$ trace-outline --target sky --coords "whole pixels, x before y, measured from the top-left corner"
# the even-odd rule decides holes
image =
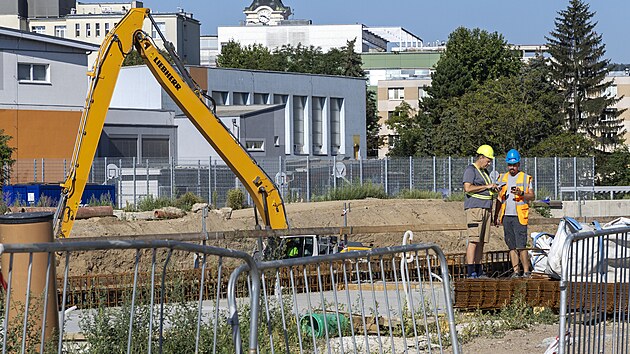
[[[282,0],[285,6],[291,7],[294,19],[310,19],[315,24],[346,24],[361,23],[369,27],[385,26],[402,27],[423,39],[424,43],[447,40],[449,34],[458,27],[463,26],[470,28],[478,27],[492,32],[496,31],[502,34],[510,44],[545,44],[545,38],[554,28],[554,20],[558,15],[558,11],[566,9],[570,0],[439,0],[435,1],[411,0]],[[181,8],[200,21],[202,34],[216,34],[218,26],[235,26],[245,19],[243,9],[251,4],[252,0],[144,0],[144,7],[150,8],[154,12],[174,12]],[[587,2],[590,6],[590,10],[595,13],[593,20],[598,22],[595,30],[602,35],[606,48],[605,58],[610,59],[612,63],[630,63],[630,0],[592,0]]]

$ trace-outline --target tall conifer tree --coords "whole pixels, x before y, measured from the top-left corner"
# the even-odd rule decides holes
[[[551,70],[554,81],[564,96],[563,110],[566,121],[566,127],[570,133],[583,133],[589,138],[595,141],[602,150],[616,145],[622,142],[622,123],[619,117],[622,112],[610,108],[619,100],[605,92],[614,84],[610,81],[605,81],[608,70],[609,59],[604,59],[605,45],[602,41],[602,36],[595,31],[597,23],[592,21],[594,13],[589,10],[589,5],[580,0],[571,0],[567,9],[559,12],[555,20],[555,28],[547,38],[551,62]]]

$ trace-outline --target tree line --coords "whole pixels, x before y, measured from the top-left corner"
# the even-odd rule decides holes
[[[619,100],[608,92],[613,83],[605,78],[610,69],[627,67],[622,64],[612,64],[604,58],[605,50],[601,35],[597,33],[588,5],[580,0],[571,0],[567,8],[559,12],[554,29],[547,37],[548,53],[541,53],[527,62],[522,62],[520,53],[510,47],[501,34],[480,29],[458,28],[449,35],[445,50],[433,70],[431,85],[424,88],[429,96],[420,99],[417,111],[404,101],[390,114],[386,124],[397,133],[388,156],[471,156],[480,144],[490,144],[499,154],[513,148],[528,156],[596,156],[598,184],[630,184],[630,174],[624,172],[630,165],[630,154],[623,138],[622,110],[610,108]],[[288,45],[272,50],[260,45],[241,46],[236,42],[228,42],[217,59],[217,66],[222,67],[364,77],[360,55],[354,52],[354,40],[342,48],[323,53],[320,48]],[[368,152],[373,155],[383,142],[378,139],[378,115],[374,92],[368,90],[366,95]]]

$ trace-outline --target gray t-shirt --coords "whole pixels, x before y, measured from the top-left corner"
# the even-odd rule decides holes
[[[490,184],[490,179],[488,173],[486,169],[480,169],[481,173],[485,173],[488,180],[484,179],[480,173],[475,166],[471,164],[465,170],[463,176],[463,183],[469,183],[475,186],[485,185]],[[492,205],[492,199],[481,199],[469,196],[470,195],[466,194],[464,204],[464,209],[479,208],[487,209],[491,209]],[[485,191],[474,193],[480,195],[489,196],[490,194],[489,190],[483,190]]]
[[[512,216],[518,216],[516,209],[516,204],[514,200],[514,195],[510,192],[512,187],[516,185],[517,178],[519,174],[513,176],[508,173],[507,178],[508,176],[507,183],[507,192],[505,202],[505,215]],[[531,179],[527,191],[533,189]]]

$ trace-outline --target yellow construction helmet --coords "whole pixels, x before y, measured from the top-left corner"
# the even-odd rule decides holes
[[[491,159],[494,159],[494,151],[492,147],[488,145],[482,145],[476,150],[477,154],[479,154]]]

